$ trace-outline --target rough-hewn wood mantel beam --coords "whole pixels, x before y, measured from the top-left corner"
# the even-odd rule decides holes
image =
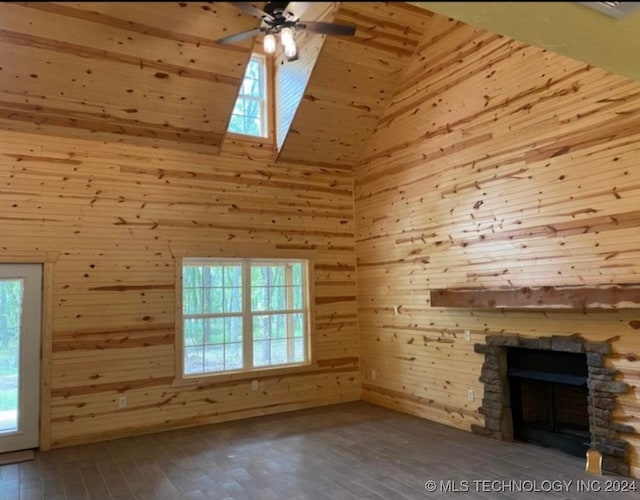
[[[483,308],[550,308],[590,309],[595,308],[607,309],[640,308],[640,284],[625,284],[587,287],[548,287],[454,289],[439,289],[430,291],[432,307]]]

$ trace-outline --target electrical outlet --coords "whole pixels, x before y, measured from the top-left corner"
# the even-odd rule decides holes
[[[467,394],[467,398],[469,402],[473,402],[475,398],[475,394],[473,389],[468,389]]]
[[[464,337],[465,341],[470,341],[471,337],[470,332],[469,330],[464,330]]]
[[[372,370],[371,373],[371,378],[372,380],[376,380],[377,378],[377,372],[376,370]]]
[[[118,401],[118,406],[121,408],[125,408],[127,405],[127,397],[125,396],[119,396]]]
[[[258,381],[256,380],[252,380],[251,385],[251,389],[254,391],[258,390]]]

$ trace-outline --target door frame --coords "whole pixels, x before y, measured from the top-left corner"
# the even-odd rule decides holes
[[[39,449],[47,450],[51,448],[51,395],[52,373],[52,344],[53,322],[53,288],[54,266],[59,257],[60,252],[44,252],[39,254],[21,255],[12,255],[0,254],[0,264],[42,264],[41,328],[40,357],[40,397],[39,420]]]

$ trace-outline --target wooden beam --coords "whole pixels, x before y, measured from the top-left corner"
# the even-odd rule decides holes
[[[640,285],[636,284],[586,287],[573,287],[551,286],[532,288],[527,287],[519,288],[488,288],[466,289],[438,289],[430,291],[431,307],[447,307],[485,309],[490,308],[529,308],[552,309],[609,309],[640,308]]]

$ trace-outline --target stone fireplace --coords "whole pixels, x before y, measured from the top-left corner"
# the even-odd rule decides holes
[[[584,458],[587,449],[595,449],[603,454],[602,470],[629,476],[628,443],[619,437],[619,433],[634,433],[633,427],[614,422],[613,415],[617,395],[625,393],[629,388],[626,383],[615,380],[616,370],[605,366],[606,356],[611,353],[611,345],[606,342],[587,342],[578,335],[525,338],[514,335],[488,335],[485,344],[475,344],[474,351],[485,355],[480,380],[484,385],[484,396],[480,410],[485,418],[485,427],[473,425],[472,432],[502,440],[520,440],[555,448]]]

